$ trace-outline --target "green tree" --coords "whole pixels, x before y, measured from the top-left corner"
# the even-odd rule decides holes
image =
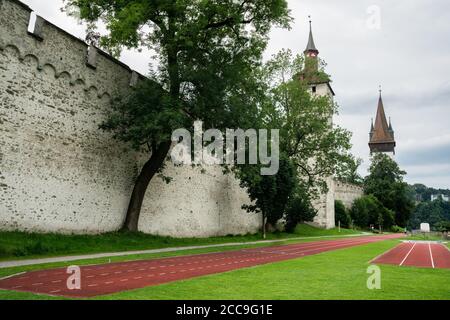
[[[394,224],[394,212],[386,208],[375,196],[371,195],[367,195],[355,200],[352,206],[351,213],[351,217],[356,225],[361,228],[367,228],[371,225],[378,227],[382,229],[390,229]]]
[[[412,214],[410,219],[408,223],[408,227],[412,229],[419,229],[421,223],[429,223],[431,228],[437,231],[442,223],[450,222],[450,203],[446,202],[439,199],[437,200],[419,203]]]
[[[381,202],[384,207],[395,212],[395,222],[398,226],[405,227],[414,207],[414,203],[409,195],[408,185],[403,180],[404,175],[406,175],[406,172],[400,169],[397,163],[387,155],[382,153],[376,153],[371,160],[371,165],[369,169],[369,174],[364,181],[364,190],[366,194],[373,195]]]
[[[264,95],[259,96],[258,109],[253,119],[259,128],[280,129],[280,152],[284,161],[292,164],[295,171],[289,179],[296,183],[289,184],[289,188],[283,188],[284,195],[280,197],[275,193],[269,195],[270,189],[274,190],[277,183],[276,177],[261,177],[258,169],[251,166],[239,166],[235,168],[239,178],[247,188],[251,199],[255,201],[253,206],[249,207],[254,212],[261,212],[274,223],[281,217],[285,218],[289,229],[295,228],[296,223],[304,221],[311,221],[317,212],[312,208],[311,201],[317,198],[318,194],[327,190],[326,182],[324,178],[335,174],[343,158],[348,157],[351,135],[348,131],[333,125],[331,119],[337,112],[337,105],[328,97],[318,97],[310,94],[308,85],[299,75],[303,73],[304,63],[304,57],[292,55],[291,51],[283,50],[276,55],[263,66],[258,73]],[[266,204],[272,201],[276,201],[278,205]],[[282,171],[277,175],[283,175]],[[267,187],[268,182],[271,187]]]
[[[151,76],[166,93],[153,93],[154,85],[143,85],[134,92],[117,102],[110,119],[103,125],[104,129],[114,132],[117,138],[129,142],[139,150],[143,146],[148,150],[149,158],[137,177],[128,208],[124,228],[136,232],[144,195],[151,180],[162,169],[171,146],[171,132],[179,126],[190,128],[195,120],[203,120],[206,125],[216,128],[235,127],[245,127],[246,114],[251,115],[253,103],[248,97],[247,90],[251,91],[252,85],[247,79],[253,79],[252,72],[259,64],[272,26],[288,27],[290,20],[286,0],[197,1],[187,0],[150,1],[132,0],[65,0],[67,11],[88,22],[92,30],[100,19],[106,24],[108,34],[101,38],[100,45],[117,54],[124,48],[149,48],[157,54],[157,66]],[[147,95],[154,104],[146,102]]]
[[[338,225],[340,224],[341,227],[345,227],[347,228],[351,226],[351,219],[350,215],[343,202],[339,200],[335,200],[335,224]]]
[[[359,185],[363,185],[363,180],[362,176],[358,172],[359,167],[362,163],[362,159],[356,158],[352,155],[348,155],[347,157],[342,157],[340,166],[338,166],[336,174],[336,178],[341,181],[353,184]]]
[[[317,96],[309,94],[309,84],[298,76],[303,73],[305,62],[304,56],[295,55],[289,50],[282,50],[266,63],[263,69],[261,77],[267,85],[265,101],[261,115],[270,128],[280,128],[280,149],[287,154],[297,167],[299,175],[305,179],[300,182],[306,184],[306,188],[315,196],[320,192],[327,189],[325,178],[336,174],[342,164],[342,160],[349,157],[351,132],[333,124],[331,120],[338,112],[338,107],[329,96]]]
[[[285,216],[286,224],[286,232],[294,232],[296,227],[300,223],[311,222],[317,214],[317,210],[312,206],[311,195],[304,185],[298,185],[291,196],[287,204],[286,212]]]
[[[260,213],[262,217],[262,232],[264,239],[266,236],[266,224],[275,225],[285,214],[287,205],[297,185],[298,180],[296,176],[296,169],[291,160],[284,155],[281,155],[279,163],[279,169],[276,175],[261,175],[260,171],[261,165],[240,165],[235,168],[236,175],[240,180],[240,185],[247,190],[252,204],[242,206],[249,212],[256,213]]]
[[[368,202],[366,198],[362,197],[357,199],[353,201],[352,207],[350,211],[351,218],[353,222],[354,225],[363,228],[367,228],[369,225],[369,211],[367,203]]]

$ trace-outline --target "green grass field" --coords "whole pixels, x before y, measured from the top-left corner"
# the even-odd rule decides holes
[[[368,277],[367,270],[370,260],[398,244],[399,240],[389,240],[381,242],[323,253],[302,258],[243,269],[220,274],[201,277],[99,297],[96,299],[253,299],[445,299],[450,300],[450,270],[380,265],[381,271],[381,290],[367,290],[366,282]],[[8,291],[0,291],[0,299],[55,299],[52,297]],[[183,252],[182,254],[205,252],[197,250],[192,252]],[[224,250],[236,249],[229,247]],[[8,270],[9,274],[15,270]],[[181,253],[170,253],[176,255]]]
[[[0,260],[11,260],[68,255],[86,254],[108,252],[114,252],[188,246],[214,244],[236,242],[248,242],[261,240],[261,235],[257,234],[240,236],[232,236],[205,238],[174,238],[148,235],[141,233],[132,233],[118,232],[99,235],[70,235],[44,234],[17,232],[0,232]],[[337,235],[347,235],[360,233],[354,230],[342,229],[339,233],[337,229],[325,230],[312,227],[308,225],[299,225],[294,233],[290,234],[281,232],[268,234],[267,239],[286,239],[294,237],[330,236]]]

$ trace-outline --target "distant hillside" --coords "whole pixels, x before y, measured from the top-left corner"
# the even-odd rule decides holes
[[[440,194],[450,196],[450,189],[437,189],[425,186],[426,185],[420,184],[409,185],[411,190],[412,195],[411,196],[417,201],[422,202],[427,201],[431,201],[431,195],[435,195]]]

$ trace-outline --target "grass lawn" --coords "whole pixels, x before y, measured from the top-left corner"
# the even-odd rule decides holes
[[[96,299],[252,299],[450,299],[450,270],[380,265],[381,271],[381,290],[369,290],[366,286],[368,261],[398,244],[398,240],[386,241],[328,252],[302,258],[243,269],[150,287],[100,297]],[[52,297],[6,291],[0,291],[0,299],[51,299]]]
[[[398,240],[392,240],[328,252],[308,257],[214,275],[120,293],[103,297],[107,299],[450,299],[450,270],[404,267],[381,265],[381,290],[369,290],[366,286],[368,261],[398,244]]]
[[[17,232],[0,232],[0,260],[12,260],[54,256],[127,251],[198,245],[203,245],[236,242],[245,242],[262,240],[260,234],[237,236],[231,236],[204,238],[174,238],[148,235],[141,233],[134,233],[118,232],[99,235],[70,235],[44,234]],[[294,233],[269,233],[267,239],[285,239],[295,237],[303,237],[344,235],[357,234],[358,232],[353,230],[343,229],[339,233],[337,229],[325,230],[312,227],[308,225],[299,225]]]

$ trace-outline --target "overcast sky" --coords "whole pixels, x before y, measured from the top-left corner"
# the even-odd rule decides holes
[[[300,54],[306,46],[308,31],[308,14],[312,15],[314,39],[321,56],[327,63],[327,72],[332,76],[336,99],[340,107],[340,114],[335,121],[353,132],[353,153],[365,161],[360,172],[365,175],[369,161],[368,134],[371,118],[375,117],[378,95],[378,86],[382,84],[384,105],[387,116],[391,116],[397,142],[396,159],[402,168],[408,172],[407,181],[411,183],[422,183],[434,187],[450,188],[450,0],[381,0],[377,1],[355,0],[338,1],[326,0],[288,0],[295,21],[291,30],[273,30],[266,58],[286,47]],[[62,0],[23,0],[39,15],[77,36],[84,38],[84,27],[60,11]],[[132,68],[144,74],[148,74],[149,53],[123,52],[121,59]]]

